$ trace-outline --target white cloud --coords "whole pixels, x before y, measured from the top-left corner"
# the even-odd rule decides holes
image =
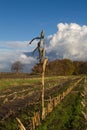
[[[75,23],[68,24],[66,23],[60,23],[57,25],[58,31],[54,34],[49,36],[45,39],[46,45],[46,55],[47,55],[49,59],[54,60],[52,59],[64,58],[68,58],[72,60],[87,60],[87,26],[85,25],[81,26]],[[23,64],[27,65],[26,70],[30,70],[36,62],[37,59],[33,57],[31,57],[33,56],[29,53],[33,51],[36,46],[37,42],[38,41],[34,41],[32,45],[28,45],[29,41],[5,41],[7,42],[1,41],[0,44],[0,71],[10,71],[11,65],[11,64],[17,60],[21,61]]]
[[[0,42],[0,71],[9,71],[11,70],[11,66],[14,62],[18,60],[22,63],[25,64],[29,64],[28,68],[26,69],[30,70],[32,66],[35,62],[36,60],[32,57],[30,56],[28,57],[22,53],[27,52],[31,52],[33,47],[29,46],[28,45],[29,41],[23,41],[25,42],[21,41],[23,42],[19,41],[9,41],[11,42],[7,41],[8,42],[4,41],[6,42]]]
[[[51,39],[49,43],[49,47],[47,47],[47,51],[49,56],[51,55],[51,59],[60,58],[68,58],[72,60],[87,60],[87,26],[81,26],[75,23],[67,24],[66,22],[65,24],[61,23],[57,25],[58,29],[58,30],[52,37],[51,35]]]
[[[31,62],[35,62],[36,60],[32,57],[31,56],[27,57],[25,54],[21,54],[19,58],[19,59],[22,63],[31,64]]]

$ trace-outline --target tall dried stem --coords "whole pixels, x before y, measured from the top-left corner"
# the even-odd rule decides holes
[[[46,65],[48,60],[49,59],[45,58],[43,64],[42,68],[43,66],[42,73],[42,121],[45,117],[45,113],[44,102],[44,81],[45,73]]]

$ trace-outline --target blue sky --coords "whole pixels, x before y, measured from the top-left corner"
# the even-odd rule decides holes
[[[71,22],[77,23],[81,25],[86,25],[87,23],[87,0],[0,0],[0,41],[15,41],[19,40],[23,41],[31,39],[33,36],[38,35],[41,30],[44,29],[45,31],[46,36],[47,36],[56,32],[57,28],[57,24],[61,22],[66,23],[73,23]]]
[[[34,37],[39,36],[42,29],[46,30],[45,31],[45,40],[47,44],[47,56],[52,60],[60,58],[68,58],[72,60],[87,60],[87,0],[0,0],[0,72],[3,71],[10,71],[11,67],[11,66],[14,62],[18,60],[22,62],[24,64],[26,64],[26,71],[28,72],[36,62],[36,58],[29,55],[36,46],[36,40],[34,45],[33,43],[32,46],[28,46],[29,41]]]

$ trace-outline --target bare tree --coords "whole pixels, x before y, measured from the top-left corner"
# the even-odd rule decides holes
[[[16,73],[21,72],[22,72],[24,68],[24,66],[20,61],[16,61],[12,64],[11,69],[12,72],[18,72]]]

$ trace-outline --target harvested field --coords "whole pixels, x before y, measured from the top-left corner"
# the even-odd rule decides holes
[[[65,97],[60,104],[61,105],[59,105],[54,109],[52,113],[50,113],[46,119],[42,122],[42,125],[41,125],[37,128],[34,130],[86,130],[87,126],[87,121],[84,117],[82,111],[83,113],[84,109],[82,105],[81,104],[82,99],[81,92],[82,92],[84,88],[83,87],[84,84],[83,81],[79,84],[78,85],[78,86],[72,90],[72,92]],[[86,117],[86,113],[84,111],[84,113]],[[87,83],[86,84],[87,86]]]
[[[3,81],[1,82],[2,86],[0,85],[1,88],[0,93],[0,129],[5,130],[17,130],[18,128],[17,124],[16,117],[19,117],[23,122],[26,128],[27,129],[28,129],[29,121],[30,121],[30,117],[33,115],[34,111],[41,111],[41,79],[39,78],[34,78],[30,79],[23,79],[19,80],[15,79],[16,80],[10,79],[3,79]],[[54,97],[60,94],[77,81],[77,80],[81,78],[76,76],[76,77],[71,76],[69,77],[47,77],[45,80],[45,100],[48,100],[50,96],[51,97]],[[9,84],[11,85],[7,86],[6,86],[5,82],[8,83],[6,82],[10,82]],[[15,83],[17,85],[14,85],[14,81]],[[12,85],[13,82],[13,87]],[[4,82],[4,84],[2,83]],[[20,84],[21,82],[21,86]]]

